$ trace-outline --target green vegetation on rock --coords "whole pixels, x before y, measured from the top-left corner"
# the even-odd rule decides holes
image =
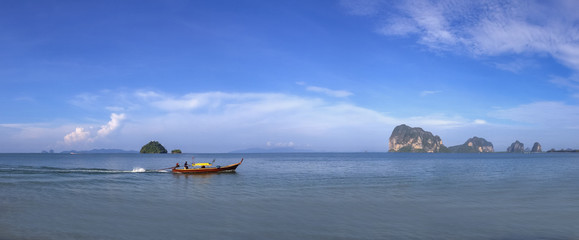
[[[444,145],[441,145],[439,151],[441,153],[449,153],[451,152],[449,148]]]
[[[457,153],[485,153],[494,152],[494,148],[492,143],[487,141],[486,139],[477,137],[475,135],[475,137],[468,139],[464,144],[455,146],[452,146],[448,148],[450,152]]]
[[[166,154],[167,152],[167,151],[159,142],[155,141],[150,141],[149,143],[145,145],[141,148],[140,153],[162,153]]]
[[[170,152],[173,154],[180,154],[183,152],[179,149],[175,149]]]

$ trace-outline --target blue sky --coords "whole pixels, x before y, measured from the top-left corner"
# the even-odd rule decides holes
[[[316,151],[387,151],[387,142],[393,128],[400,124],[421,127],[440,136],[446,146],[459,145],[472,136],[483,137],[494,143],[496,151],[504,151],[510,143],[519,140],[529,147],[538,140],[545,148],[579,148],[579,14],[579,4],[575,1],[402,1],[359,0],[325,1],[22,1],[0,1],[0,152],[29,152],[114,148],[137,150],[151,140],[158,140],[169,149],[179,148],[186,152],[224,152],[248,148],[291,147]]]

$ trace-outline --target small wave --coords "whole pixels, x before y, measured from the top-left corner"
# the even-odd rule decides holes
[[[143,168],[132,168],[134,169],[130,172],[137,173],[147,172],[147,170]]]

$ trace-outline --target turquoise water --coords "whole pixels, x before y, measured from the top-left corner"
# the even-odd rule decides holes
[[[65,155],[61,154],[0,154],[0,239],[291,239],[579,239],[579,154],[565,153],[541,154],[423,154],[367,153],[315,153],[289,154],[192,154],[172,155],[110,154]],[[190,160],[192,155],[199,161],[210,161],[215,157],[220,165],[236,163],[244,156],[245,160],[235,173],[203,175],[188,175],[174,174],[160,169]]]

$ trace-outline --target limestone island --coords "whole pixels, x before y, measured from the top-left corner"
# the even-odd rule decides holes
[[[535,142],[532,148],[531,152],[535,153],[539,153],[542,152],[542,148],[540,144],[541,143]]]
[[[394,128],[394,129],[389,139],[389,152],[423,152],[430,153],[445,152],[449,152],[448,148],[444,146],[442,141],[440,137],[422,129],[417,127],[413,128],[403,124]]]
[[[455,146],[449,147],[450,152],[455,153],[490,153],[494,152],[494,148],[492,143],[483,138],[480,138],[475,136],[475,137],[468,139],[464,144]]]
[[[412,152],[441,153],[489,153],[494,152],[493,144],[483,138],[475,137],[468,139],[464,144],[450,147],[446,147],[443,143],[440,137],[422,129],[417,127],[413,128],[403,124],[395,127],[389,139],[389,152]]]
[[[483,138],[477,137],[473,137],[467,140],[464,144],[455,146],[447,147],[444,145],[440,137],[418,127],[413,128],[403,124],[395,127],[389,139],[388,148],[389,146],[389,152],[412,152],[435,153],[491,153],[495,152],[494,148],[492,143]],[[524,152],[539,153],[543,152],[542,151],[541,143],[535,142],[532,149],[525,149],[524,144],[517,140],[509,146],[506,152],[513,153],[526,153]],[[579,150],[561,150],[559,151],[552,149],[547,152],[579,152]]]
[[[510,147],[508,147],[506,152],[511,153],[523,153],[527,152],[536,153],[540,153],[542,152],[542,148],[540,144],[541,143],[535,142],[534,144],[532,148],[533,149],[526,148],[523,146],[525,145],[517,140],[513,143],[512,143]]]

